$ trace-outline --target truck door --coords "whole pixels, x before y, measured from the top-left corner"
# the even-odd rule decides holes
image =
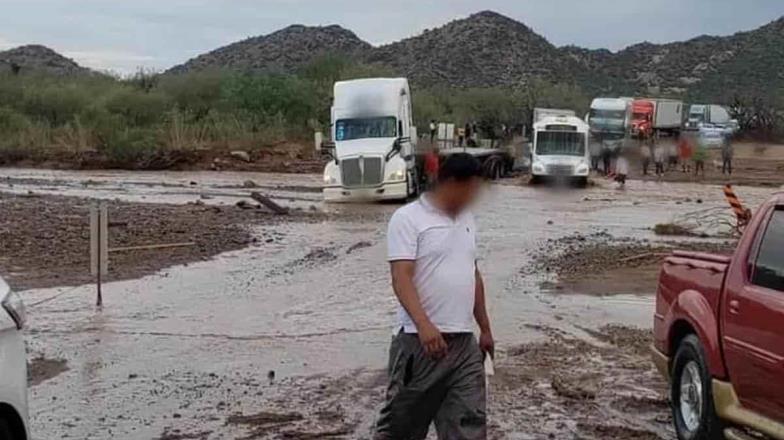
[[[784,422],[784,205],[760,215],[770,215],[766,226],[763,222],[748,257],[745,276],[735,276],[733,280],[728,280],[726,302],[723,306],[724,326],[724,353],[731,381],[743,406]]]

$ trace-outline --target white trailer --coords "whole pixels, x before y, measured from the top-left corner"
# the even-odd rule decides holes
[[[654,120],[654,130],[664,131],[679,131],[683,123],[683,102],[681,101],[665,99],[658,99],[653,101],[655,105]]]
[[[334,100],[331,112],[331,143],[324,146],[331,159],[325,167],[323,192],[325,201],[334,202],[404,200],[419,193],[419,179],[416,161],[416,149],[417,131],[413,124],[411,94],[407,78],[375,78],[337,82],[334,86]]]

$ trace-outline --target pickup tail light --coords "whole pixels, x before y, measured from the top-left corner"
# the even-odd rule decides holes
[[[19,330],[23,329],[26,319],[26,312],[24,304],[19,296],[13,292],[8,292],[5,297],[0,302],[0,304],[10,316]]]

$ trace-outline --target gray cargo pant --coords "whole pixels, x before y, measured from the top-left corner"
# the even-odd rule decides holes
[[[448,348],[447,355],[439,360],[426,356],[417,335],[400,333],[392,341],[388,368],[389,380],[385,403],[380,413],[374,440],[418,440],[426,438],[430,423],[434,421],[439,440],[483,440],[487,438],[485,381],[483,362],[483,355],[473,334],[465,333],[444,335]]]

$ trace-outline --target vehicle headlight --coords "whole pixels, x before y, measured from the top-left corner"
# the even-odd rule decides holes
[[[540,162],[534,162],[533,166],[532,167],[535,172],[543,172],[544,170],[544,165]]]
[[[325,186],[326,185],[332,185],[337,184],[337,178],[331,171],[330,167],[327,167],[324,172],[323,178]]]
[[[15,292],[9,292],[0,303],[15,323],[18,329],[21,330],[24,326],[26,319],[26,311],[23,303],[20,297]]]
[[[406,170],[402,169],[391,172],[389,175],[389,181],[402,181],[406,180]]]

